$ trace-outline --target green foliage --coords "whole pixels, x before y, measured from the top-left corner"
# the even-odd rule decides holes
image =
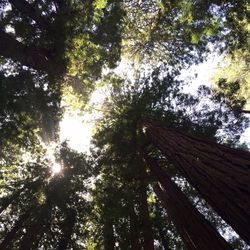
[[[151,121],[160,122],[172,128],[177,128],[190,133],[215,140],[215,136],[223,127],[228,137],[231,131],[231,140],[238,141],[235,131],[241,129],[244,117],[233,117],[233,113],[228,109],[222,112],[215,102],[211,109],[206,105],[198,110],[199,100],[203,98],[213,99],[206,88],[200,89],[198,98],[181,93],[182,83],[177,80],[174,72],[165,72],[165,76],[160,76],[160,70],[155,70],[150,77],[142,77],[134,83],[111,76],[113,86],[110,90],[110,97],[104,107],[104,117],[98,125],[94,140],[94,144],[98,149],[96,158],[100,168],[100,177],[96,183],[93,195],[93,200],[97,205],[99,215],[96,219],[100,229],[93,229],[100,232],[105,223],[103,219],[107,216],[114,229],[113,236],[119,245],[119,249],[132,249],[131,241],[127,240],[131,226],[131,206],[137,211],[136,216],[138,225],[141,225],[142,214],[139,208],[140,204],[138,185],[145,181],[148,186],[154,182],[151,177],[141,177],[142,159],[138,151],[141,146],[148,145],[146,140],[142,136],[138,129],[143,121]],[[182,249],[183,246],[165,212],[152,200],[148,204],[153,224],[154,236],[162,247],[162,233],[166,238],[173,249]],[[224,227],[219,218],[204,204],[200,208],[208,217],[218,227]],[[179,175],[157,152],[157,155],[168,172],[174,178]],[[184,190],[192,201],[197,200],[197,193],[192,190],[188,184],[184,182]],[[101,238],[95,237],[95,241],[104,246],[105,234]],[[137,230],[142,236],[142,227],[138,226]],[[153,195],[152,190],[148,189],[149,198]],[[121,221],[123,222],[123,230],[119,229]],[[181,178],[176,182],[183,183],[183,179]],[[120,240],[125,239],[126,243]],[[104,204],[109,204],[108,208]]]
[[[78,0],[30,1],[5,0],[0,2],[1,13],[0,36],[4,46],[0,48],[0,211],[0,249],[107,249],[142,249],[145,242],[145,213],[151,219],[155,249],[184,249],[183,244],[161,203],[155,195],[152,186],[156,181],[150,173],[139,152],[145,146],[194,204],[222,232],[228,228],[169,162],[149,144],[140,131],[143,122],[157,122],[188,133],[235,146],[242,132],[248,125],[248,120],[236,111],[244,106],[248,95],[247,35],[249,31],[249,4],[245,1],[185,1],[159,0],[151,1]],[[55,150],[56,160],[63,170],[57,174],[51,172],[52,161],[47,155],[44,142],[58,142],[58,130],[63,111],[61,104],[83,111],[93,90],[97,87],[97,81],[107,87],[109,94],[102,106],[103,116],[96,127],[91,155],[80,154],[72,150],[64,143]],[[220,92],[215,94],[208,88],[201,86],[196,96],[185,94],[182,90],[185,83],[177,79],[182,69],[205,59],[210,45],[221,44],[220,49],[229,53],[229,66],[223,70],[224,80],[220,80]],[[137,75],[132,81],[113,73],[122,54],[122,59],[132,62]],[[230,237],[229,241],[237,249],[244,249],[245,245],[238,238]],[[103,68],[108,73],[103,77]]]
[[[85,216],[89,210],[88,203],[85,198],[88,184],[88,178],[92,175],[92,171],[89,167],[85,155],[80,155],[73,151],[68,149],[65,143],[60,149],[57,155],[60,159],[63,169],[61,173],[52,177],[50,167],[50,163],[46,158],[42,158],[44,151],[37,155],[38,159],[33,159],[35,163],[30,162],[24,163],[18,162],[15,170],[10,176],[6,176],[7,173],[3,172],[3,180],[5,183],[5,196],[1,198],[1,209],[6,204],[10,204],[5,209],[1,221],[1,238],[5,237],[11,229],[14,222],[19,220],[21,215],[27,212],[30,214],[24,224],[24,230],[19,229],[15,236],[8,244],[13,249],[19,249],[19,247],[28,243],[27,247],[32,247],[34,243],[49,248],[55,248],[61,241],[63,236],[67,231],[64,224],[72,210],[76,217],[74,224],[73,222],[74,232],[78,240],[71,243],[74,249],[79,249],[82,239],[82,235],[86,234],[86,230],[83,225]],[[32,232],[36,238],[32,238],[33,242],[25,242],[24,239],[31,236]],[[36,229],[34,222],[42,224]],[[68,233],[69,243],[72,231]],[[13,178],[16,173],[17,181]],[[11,183],[7,183],[11,180]]]
[[[125,28],[123,36],[123,55],[129,59],[132,57],[135,63],[156,63],[163,62],[173,66],[187,66],[191,64],[200,62],[205,59],[209,49],[207,45],[212,43],[216,43],[216,47],[222,51],[227,50],[232,51],[236,48],[243,48],[247,50],[249,38],[249,4],[245,1],[170,1],[151,1],[149,4],[148,1],[125,1],[125,9],[127,13],[125,21]]]
[[[249,64],[248,60],[249,56],[249,51],[236,50],[232,55],[228,55],[223,58],[224,62],[223,66],[218,69],[213,79],[216,83],[215,87],[215,91],[226,98],[231,107],[237,111],[244,109],[249,110],[250,106],[250,81]]]

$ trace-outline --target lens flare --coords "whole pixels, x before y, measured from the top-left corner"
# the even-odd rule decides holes
[[[60,172],[62,168],[60,164],[56,162],[55,161],[52,165],[52,171],[55,175],[56,174]]]

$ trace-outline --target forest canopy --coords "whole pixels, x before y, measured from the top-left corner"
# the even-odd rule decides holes
[[[247,143],[242,143],[241,136],[249,126],[250,101],[249,64],[249,30],[250,4],[245,0],[197,0],[144,0],[51,0],[0,0],[0,250],[31,249],[141,250],[197,249],[201,250],[246,249],[250,246],[250,155]],[[68,141],[61,141],[60,123],[69,112],[81,118],[89,114],[94,124],[89,150],[85,152],[72,149]],[[197,91],[190,93],[184,90],[192,87],[192,82],[182,76],[184,69],[191,76],[190,67],[206,62],[211,54],[221,59],[215,75],[211,78],[212,84],[201,82]],[[101,89],[105,89],[102,103],[96,104],[91,101],[93,93]],[[77,136],[85,141],[83,130]],[[69,134],[77,128],[69,127]]]

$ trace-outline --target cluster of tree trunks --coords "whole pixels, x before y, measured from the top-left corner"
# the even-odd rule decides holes
[[[161,125],[155,124],[144,124],[143,129],[145,134],[149,137],[153,144],[159,148],[173,165],[180,170],[180,171],[210,205],[227,223],[231,225],[236,232],[249,244],[250,244],[250,180],[250,153],[242,150],[230,148],[211,141],[198,138],[174,129],[167,128]],[[166,185],[167,178],[161,182],[157,190],[158,193],[164,193],[163,181]]]
[[[157,195],[161,200],[163,204],[166,209],[169,216],[173,222],[181,237],[185,245],[188,250],[200,249],[205,250],[212,250],[232,249],[224,239],[212,226],[198,210],[193,206],[187,198],[178,187],[171,179],[158,165],[156,161],[144,153],[143,157],[146,161],[150,167],[150,171],[159,182],[154,186],[154,190]]]

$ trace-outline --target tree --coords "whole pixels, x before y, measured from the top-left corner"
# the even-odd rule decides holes
[[[5,57],[29,67],[46,72],[53,76],[62,77],[65,72],[67,65],[71,67],[76,67],[75,63],[79,63],[79,60],[83,60],[83,65],[85,68],[81,68],[83,72],[75,72],[74,76],[78,73],[82,74],[91,68],[97,73],[98,69],[93,69],[93,66],[100,68],[103,63],[107,62],[114,63],[117,59],[117,55],[114,59],[115,53],[109,55],[105,49],[113,43],[117,44],[115,52],[119,52],[119,43],[120,21],[123,13],[119,11],[119,1],[114,4],[111,2],[103,4],[96,4],[89,1],[83,3],[80,1],[71,2],[71,1],[64,2],[60,1],[46,1],[42,3],[10,0],[11,7],[2,16],[2,22],[0,35],[4,45],[1,48],[0,54]],[[117,35],[112,38],[104,29],[112,19],[113,31]],[[84,58],[90,52],[99,54],[94,56],[95,60]],[[100,29],[105,32],[106,40],[99,38]],[[14,32],[9,32],[5,30],[8,25],[13,28]],[[110,12],[106,12],[106,8],[111,8]],[[91,28],[94,24],[96,27],[95,31]],[[82,49],[84,45],[85,49],[83,53]],[[78,61],[73,63],[72,59]],[[116,16],[114,19],[114,12]],[[67,70],[72,71],[72,69]]]
[[[248,51],[241,50],[237,50],[229,54],[225,54],[223,57],[223,63],[221,67],[217,71],[213,79],[215,83],[213,90],[215,98],[224,98],[224,100],[228,102],[229,106],[236,112],[249,113],[249,101],[250,95],[249,88],[250,84],[249,80],[250,78],[248,61],[249,55]]]
[[[27,148],[27,145],[35,145],[34,141],[40,138],[46,143],[59,140],[57,133],[62,112],[61,102],[64,96],[70,92],[80,94],[83,107],[94,88],[94,82],[101,76],[101,69],[104,65],[114,67],[120,55],[120,35],[122,28],[122,18],[124,14],[119,1],[112,1],[100,3],[76,1],[44,1],[40,3],[33,1],[11,1],[1,1],[1,18],[0,35],[2,43],[0,50],[1,59],[0,80],[0,116],[1,150],[0,155],[3,155],[15,148],[17,150]],[[78,82],[77,87],[74,83]]]
[[[160,1],[124,1],[127,14],[125,21],[124,46],[125,56],[127,51],[129,56],[133,55],[137,63],[149,63],[150,61],[158,63],[161,61],[172,66],[187,66],[193,63],[199,62],[206,58],[208,49],[207,44],[210,43],[214,44],[222,51],[232,51],[236,48],[247,48],[248,44],[247,40],[248,34],[247,25],[249,18],[249,13],[247,1],[219,1],[215,0],[211,1],[175,1],[164,0]]]
[[[188,200],[178,188],[174,182],[172,182],[169,176],[161,170],[156,161],[150,157],[142,150],[142,157],[143,157],[149,166],[152,174],[156,179],[158,183],[154,186],[154,190],[165,206],[169,215],[173,221],[183,240],[185,244],[187,249],[232,249],[226,242],[219,234],[191,204]]]
[[[35,249],[42,246],[49,248],[60,249],[67,249],[70,245],[76,249],[80,246],[76,242],[72,242],[72,237],[73,233],[77,235],[78,241],[82,236],[83,221],[89,208],[84,196],[87,189],[87,180],[91,174],[85,155],[80,155],[68,149],[65,144],[61,147],[59,155],[63,169],[61,173],[52,177],[48,166],[37,166],[38,176],[40,177],[39,182],[36,180],[28,186],[26,185],[19,193],[18,199],[10,200],[9,209],[5,209],[2,219],[2,225],[6,226],[5,232],[1,232],[1,238],[0,249]],[[46,168],[48,176],[42,176],[42,167]],[[5,198],[8,199],[13,197],[11,196]],[[8,215],[6,219],[4,215]],[[29,188],[33,186],[36,188]]]
[[[141,159],[138,155],[138,146],[145,143],[145,138],[138,133],[137,128],[137,124],[140,128],[141,121],[149,120],[154,121],[160,120],[172,128],[178,128],[193,134],[198,134],[204,138],[212,138],[215,142],[215,135],[217,130],[227,127],[227,135],[235,129],[239,131],[241,125],[237,128],[226,125],[228,120],[222,120],[227,116],[232,121],[238,121],[243,118],[233,118],[233,112],[227,109],[222,113],[219,105],[213,103],[211,110],[207,104],[200,111],[197,108],[200,99],[181,93],[181,83],[171,75],[159,76],[157,70],[148,77],[141,77],[139,82],[131,83],[118,78],[111,78],[114,85],[110,92],[111,97],[103,107],[105,115],[99,123],[94,140],[97,152],[97,159],[101,161],[101,177],[97,184],[109,182],[113,190],[102,188],[101,190],[99,184],[96,188],[102,195],[106,189],[106,194],[112,202],[112,206],[114,209],[113,201],[118,191],[124,198],[118,198],[115,204],[121,199],[122,203],[128,200],[126,193],[128,193],[136,198],[132,200],[135,205],[138,203],[137,196],[134,192],[139,190],[135,188],[128,189],[128,186],[145,181],[150,184],[148,190],[148,200],[152,193],[149,189],[152,184],[152,178],[142,178],[140,174]],[[160,243],[163,248],[164,237],[159,237],[159,231],[167,232],[160,222],[154,223],[154,219],[152,219],[154,240]],[[156,206],[149,204],[148,208],[151,214],[151,218],[160,213],[162,217],[166,221],[166,215],[161,211],[155,209]],[[113,213],[122,221],[125,216],[121,212],[121,208],[117,209]],[[119,223],[114,223],[117,235],[116,240],[122,250],[124,248],[120,245],[119,234],[117,228]],[[173,227],[169,227],[170,235],[169,246],[172,246]],[[200,91],[200,95],[203,99],[208,98],[208,93]],[[178,174],[171,167],[173,178]],[[134,228],[133,236],[138,229]],[[124,220],[124,227],[128,221]],[[187,196],[191,196],[187,190]],[[174,245],[178,244],[176,239]],[[231,138],[236,135],[234,132]],[[157,157],[162,157],[157,153]],[[198,196],[194,196],[195,201]],[[236,123],[230,122],[231,125]],[[126,247],[131,248],[128,244]]]
[[[229,102],[211,97],[211,90],[200,88],[197,97],[182,93],[183,83],[178,78],[182,69],[205,59],[209,44],[220,42],[220,49],[229,53],[236,48],[243,49],[247,47],[245,42],[248,3],[241,1],[170,1],[97,0],[93,1],[69,0],[38,1],[34,0],[1,0],[0,5],[0,37],[3,44],[0,50],[0,206],[0,248],[5,249],[101,249],[139,250],[184,249],[183,243],[171,219],[176,222],[176,217],[166,212],[153,190],[155,179],[149,172],[149,168],[143,162],[137,149],[145,145],[171,179],[178,185],[187,197],[218,230],[230,232],[221,220],[178,171],[140,132],[142,121],[161,122],[170,127],[194,135],[226,142],[232,147],[239,145],[239,136],[248,125],[246,117],[232,110]],[[106,85],[110,94],[103,105],[103,116],[98,123],[91,155],[79,154],[69,149],[66,144],[60,145],[55,157],[62,170],[57,174],[50,172],[52,161],[47,158],[43,142],[58,141],[58,124],[64,112],[63,105],[74,102],[83,112],[92,90],[99,85]],[[120,59],[120,54],[127,59],[137,58],[136,77],[131,82],[127,76],[123,79],[112,74]],[[239,249],[246,248],[241,240],[230,235],[228,242]],[[201,219],[201,223],[219,241],[216,233]],[[184,196],[179,192],[180,200]],[[201,217],[194,213],[196,219]],[[195,233],[196,227],[190,231]],[[186,200],[182,201],[188,207]]]
[[[0,121],[2,125],[1,131],[3,140],[9,140],[12,136],[12,142],[14,142],[14,137],[18,138],[19,136],[24,139],[26,137],[30,139],[32,135],[29,136],[28,133],[32,134],[32,129],[37,130],[44,141],[51,141],[55,140],[58,123],[61,116],[60,105],[60,87],[53,83],[49,83],[48,77],[39,75],[39,74],[25,70],[20,70],[7,76],[5,71],[1,71],[0,86],[1,90],[0,113]],[[26,136],[20,136],[21,133],[26,133]],[[29,132],[25,126],[30,126]],[[17,128],[19,127],[24,127],[21,129]]]
[[[151,140],[182,173],[202,195],[215,210],[219,214],[234,228],[245,241],[249,244],[249,240],[248,223],[250,219],[250,205],[248,201],[248,195],[250,191],[250,178],[248,169],[250,162],[250,157],[249,153],[239,149],[232,149],[226,146],[222,145],[206,140],[194,137],[179,131],[158,125],[150,124],[144,124],[145,133]]]

